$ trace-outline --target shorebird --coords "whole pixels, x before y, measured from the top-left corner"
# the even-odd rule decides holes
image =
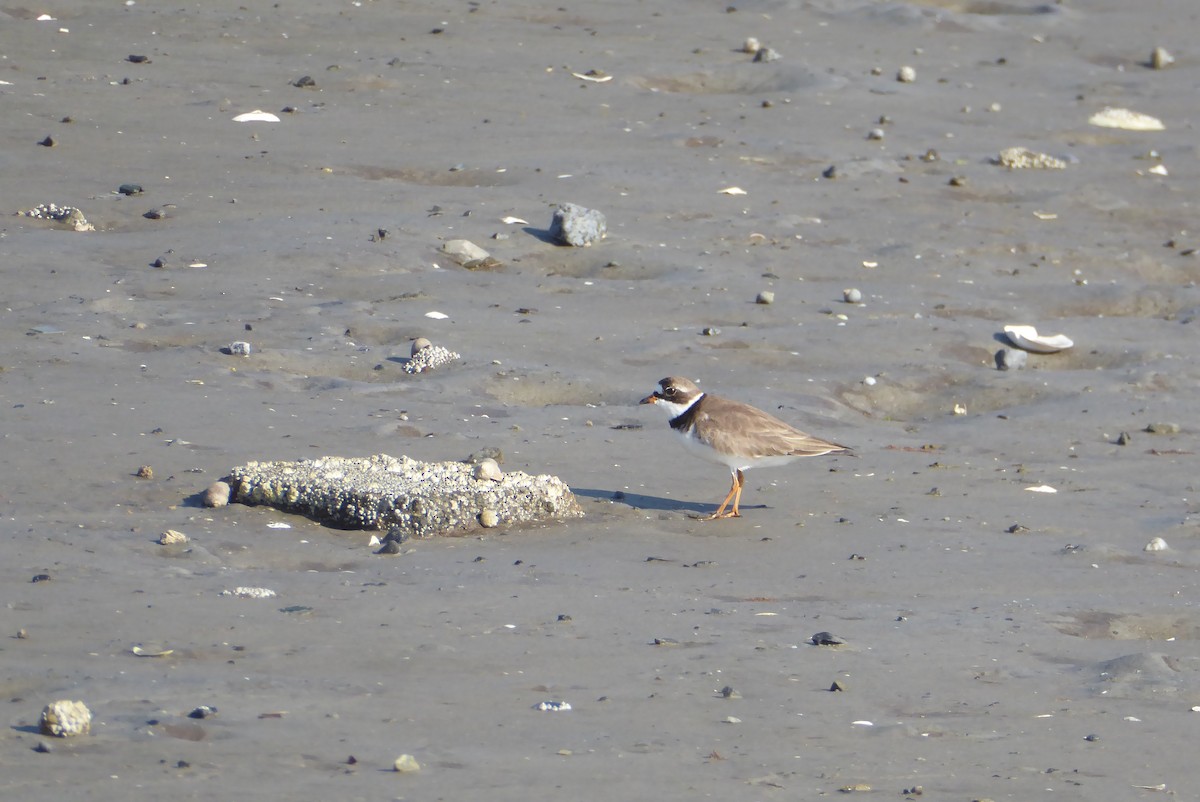
[[[782,465],[804,457],[848,453],[849,448],[808,434],[751,405],[706,393],[689,379],[671,376],[661,380],[655,392],[641,400],[640,404],[654,404],[665,409],[670,415],[670,426],[688,450],[706,460],[725,465],[731,470],[732,482],[729,492],[717,510],[705,520],[740,516],[739,505],[745,478],[744,471],[757,467]]]

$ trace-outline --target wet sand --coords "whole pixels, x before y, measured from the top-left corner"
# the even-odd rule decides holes
[[[1192,5],[1184,0],[1077,4],[816,2],[531,4],[324,3],[301,1],[190,6],[82,2],[49,12],[4,9],[5,214],[47,203],[79,207],[97,230],[86,234],[18,215],[0,220],[3,581],[1,789],[10,798],[480,798],[806,799],[860,784],[895,799],[919,785],[928,799],[1121,800],[1188,789],[1196,777],[1188,744],[1200,704],[1194,492],[1197,149]],[[588,514],[565,524],[414,542],[405,555],[373,556],[366,532],[340,531],[259,507],[200,508],[197,494],[236,465],[255,460],[386,454],[457,460],[488,446],[503,450],[506,469],[560,475]],[[701,522],[727,490],[727,473],[680,450],[660,413],[635,403],[669,373],[758,406],[857,453],[749,472],[740,520]],[[992,361],[1008,322],[1069,334],[1076,347],[1004,373]],[[553,207],[563,201],[603,211],[610,236],[587,250],[546,242]],[[82,699],[95,714],[91,736],[63,741],[36,734],[41,707],[58,698]],[[463,354],[460,364],[412,377],[401,369],[416,336]],[[1160,117],[1167,130],[1142,134],[1087,125],[1107,105]],[[1008,171],[991,160],[1013,145],[1067,159],[1066,170]],[[503,267],[467,272],[437,251],[456,237],[483,245]],[[757,64],[740,47],[752,35],[783,57]],[[273,588],[271,600],[221,597],[237,586]],[[254,108],[279,114],[279,124],[231,122]],[[1156,45],[1179,59],[1164,71],[1144,65]],[[190,535],[186,547],[154,543],[168,527]],[[416,775],[390,771],[402,752],[421,762]],[[252,343],[249,359],[221,353],[234,340]],[[846,640],[839,648],[810,643],[823,630]],[[614,76],[607,84],[573,78],[592,69]],[[1174,435],[1143,432],[1152,423],[1178,423]],[[570,712],[534,710],[548,700],[570,702]],[[173,653],[138,658],[134,644]]]

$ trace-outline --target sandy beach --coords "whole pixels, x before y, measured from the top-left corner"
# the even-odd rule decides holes
[[[1200,704],[1195,392],[1200,381],[1196,7],[1188,0],[1124,3],[615,0],[599,4],[261,1],[175,4],[86,0],[0,9],[4,198],[0,232],[0,435],[6,472],[1,494],[0,797],[67,799],[810,799],[847,794],[882,799],[1095,801],[1190,798],[1200,780],[1190,749]],[[490,448],[503,452],[505,470],[560,476],[585,510],[582,519],[407,542],[401,555],[375,555],[370,532],[340,530],[260,506],[201,507],[203,489],[247,461],[384,454],[445,462]],[[855,450],[748,472],[740,519],[704,522],[729,488],[729,472],[680,449],[661,412],[637,402],[673,374]],[[1075,346],[1003,372],[995,366],[1010,323],[1067,335]],[[604,213],[609,236],[588,248],[561,247],[547,235],[556,205],[569,202]],[[42,707],[58,699],[82,700],[94,714],[90,735],[53,739],[37,731]],[[462,355],[455,363],[411,376],[403,367],[418,336]],[[1099,127],[1088,120],[1110,106],[1160,119],[1158,132]],[[440,250],[456,238],[484,247],[499,265],[466,270]],[[52,204],[79,209],[92,231],[22,213]],[[998,154],[1019,146],[1062,169],[1007,169]],[[221,595],[240,587],[273,589],[270,599]],[[165,530],[185,532],[188,544],[160,546]],[[420,771],[393,771],[399,755],[413,755]],[[259,109],[279,122],[234,122]],[[1153,68],[1155,47],[1175,60]]]

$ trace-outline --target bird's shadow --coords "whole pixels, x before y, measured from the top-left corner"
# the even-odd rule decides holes
[[[643,494],[588,488],[572,487],[572,492],[577,496],[627,505],[633,509],[666,512],[679,512],[694,516],[709,516],[716,511],[717,505],[713,504],[689,502]],[[742,505],[747,509],[753,509],[753,505]]]

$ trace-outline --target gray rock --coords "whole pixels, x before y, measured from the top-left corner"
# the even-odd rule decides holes
[[[90,711],[82,701],[58,700],[45,706],[41,714],[39,725],[40,732],[44,734],[59,737],[68,737],[89,734],[92,716]]]
[[[230,487],[226,482],[218,481],[210,485],[206,490],[201,501],[205,507],[216,508],[223,507],[228,504],[231,491]]]
[[[508,526],[583,516],[583,512],[566,483],[551,475],[532,476],[522,472],[508,472],[498,481],[480,481],[474,478],[474,467],[461,462],[428,463],[381,454],[365,458],[328,457],[294,462],[252,462],[233,469],[229,480],[234,492],[233,500],[247,505],[265,505],[347,529],[377,529],[405,533],[414,537],[456,534],[478,529],[483,511],[490,510]]]
[[[486,250],[465,239],[456,239],[445,242],[441,247],[442,252],[461,265],[480,260],[487,259],[490,255]]]
[[[598,211],[586,208],[570,203],[565,203],[558,206],[554,214],[549,233],[557,242],[574,247],[585,247],[607,236],[607,225],[605,216]]]
[[[1027,365],[1028,355],[1024,350],[1013,348],[1001,348],[995,355],[995,360],[997,369],[1002,371],[1023,369]]]

